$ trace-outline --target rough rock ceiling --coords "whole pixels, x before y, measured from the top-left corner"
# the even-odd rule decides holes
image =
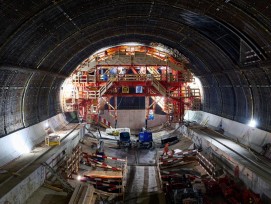
[[[51,1],[43,0],[2,0],[0,10],[1,19],[0,46],[0,76],[1,80],[0,99],[0,135],[4,135],[30,125],[34,124],[60,112],[59,103],[59,88],[64,78],[70,74],[81,61],[100,48],[125,42],[136,42],[148,44],[152,42],[158,42],[178,50],[186,56],[191,62],[190,68],[202,81],[204,88],[205,99],[202,110],[244,123],[252,116],[258,121],[260,128],[271,131],[270,102],[271,34],[271,2],[267,0],[256,1],[248,0],[158,0],[154,1],[142,0],[102,0],[98,1],[88,0],[57,0]]]

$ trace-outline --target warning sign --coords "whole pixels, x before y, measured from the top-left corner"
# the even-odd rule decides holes
[[[154,111],[153,110],[149,110],[148,120],[154,120]]]
[[[136,93],[142,93],[143,91],[143,87],[141,86],[136,86]]]
[[[129,93],[129,87],[127,86],[123,86],[122,89],[122,93]]]

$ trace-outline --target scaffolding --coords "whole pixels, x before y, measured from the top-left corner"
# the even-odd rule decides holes
[[[185,110],[199,110],[201,102],[200,88],[192,88],[188,85],[194,82],[194,78],[191,72],[185,67],[185,63],[179,61],[175,59],[167,53],[144,46],[118,46],[96,54],[85,60],[71,76],[73,85],[78,90],[77,99],[66,98],[66,106],[70,109],[78,110],[84,121],[100,123],[99,113],[107,105],[109,111],[114,119],[116,125],[118,116],[117,111],[117,96],[136,97],[146,97],[146,120],[148,120],[150,113],[154,113],[156,104],[168,115],[168,121],[178,122],[182,121]],[[109,99],[114,98],[114,102]],[[140,90],[133,92],[131,90]]]

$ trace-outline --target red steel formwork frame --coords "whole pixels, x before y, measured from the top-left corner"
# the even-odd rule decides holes
[[[187,83],[193,82],[193,75],[184,67],[184,63],[181,63],[172,57],[154,49],[142,46],[139,46],[133,49],[126,46],[118,46],[96,54],[95,59],[98,62],[108,58],[109,56],[120,52],[124,52],[128,55],[132,56],[135,50],[144,52],[166,62],[170,61],[182,67],[182,69],[178,70],[171,69],[168,65],[168,62],[165,66],[146,64],[147,65],[125,64],[101,64],[97,63],[90,73],[90,71],[75,71],[72,76],[74,86],[77,87],[79,98],[74,106],[80,113],[85,121],[89,119],[98,122],[99,118],[97,115],[106,103],[109,109],[114,111],[113,117],[117,121],[117,107],[116,102],[117,96],[136,97],[146,96],[146,119],[148,119],[149,110],[155,110],[155,105],[160,105],[162,109],[168,116],[168,120],[178,122],[182,121],[185,109],[198,109],[200,102],[200,94],[199,89],[191,89]],[[143,89],[142,93],[129,93],[129,88],[135,88],[142,85]],[[164,98],[164,103],[158,102],[155,99],[151,105],[150,103],[150,96],[154,99],[159,96]],[[114,105],[110,104],[110,100],[104,100],[104,102],[100,99],[104,97],[109,98],[114,97]],[[110,73],[110,69],[115,69],[116,73],[114,74]],[[127,87],[128,91],[124,91],[123,87]]]

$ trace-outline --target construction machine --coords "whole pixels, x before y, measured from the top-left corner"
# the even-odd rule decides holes
[[[130,133],[128,132],[120,132],[119,137],[120,135],[119,141],[118,139],[117,143],[119,147],[120,148],[124,147],[125,148],[131,148],[132,144],[130,136]]]
[[[137,147],[140,148],[150,149],[150,148],[154,147],[154,144],[152,136],[152,132],[146,131],[146,130],[144,131],[139,133],[139,139],[137,141]]]

